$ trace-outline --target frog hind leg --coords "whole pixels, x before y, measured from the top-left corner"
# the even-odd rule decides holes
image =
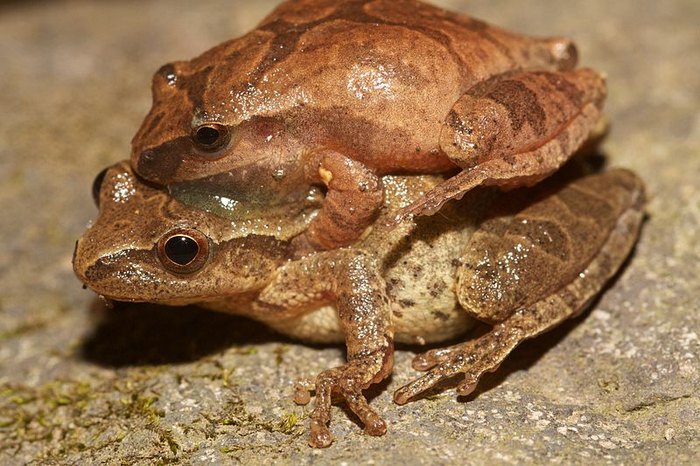
[[[460,270],[458,293],[461,305],[479,319],[494,323],[492,330],[481,337],[449,348],[433,350],[416,357],[413,368],[428,371],[425,375],[397,390],[394,396],[395,403],[402,404],[451,377],[462,374],[463,378],[457,389],[460,394],[471,394],[483,373],[496,370],[508,354],[522,341],[543,333],[584,310],[608,280],[617,272],[635,243],[643,217],[644,194],[641,181],[627,170],[612,170],[601,175],[593,175],[574,182],[555,194],[535,203],[505,222],[497,217],[486,222],[491,231],[474,235],[468,246],[467,258],[471,261]]]
[[[606,94],[605,80],[594,70],[584,68],[571,70],[547,71],[518,71],[496,76],[468,90],[454,105],[445,120],[440,135],[440,146],[450,160],[464,170],[431,190],[420,199],[399,211],[389,224],[393,225],[414,216],[435,214],[449,199],[459,199],[467,191],[479,185],[496,185],[507,189],[533,185],[556,171],[587,139],[601,117],[601,111]]]
[[[315,405],[310,417],[310,430],[309,445],[315,448],[329,447],[333,440],[329,426],[331,419],[332,394],[340,395],[362,423],[367,434],[374,436],[383,435],[386,431],[386,424],[379,414],[370,407],[362,392],[371,385],[379,382],[390,374],[393,366],[393,326],[386,284],[381,276],[376,258],[361,251],[344,249],[319,253],[288,264],[278,275],[275,281],[262,292],[255,305],[258,319],[265,321],[271,318],[289,316],[287,309],[306,309],[325,301],[335,302],[338,318],[344,332],[347,349],[347,363],[321,372],[316,378],[314,386],[315,396]],[[305,405],[310,399],[303,386],[298,386],[295,395],[295,401]]]

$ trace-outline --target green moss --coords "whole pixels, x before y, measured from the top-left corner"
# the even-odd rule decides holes
[[[179,446],[172,436],[172,434],[168,431],[165,430],[161,432],[161,441],[164,441],[168,446],[173,455],[177,455],[178,451],[180,448]]]
[[[85,443],[77,439],[79,429],[66,426],[62,419],[66,416],[77,421],[82,419],[83,411],[92,397],[93,391],[91,385],[83,381],[78,382],[54,380],[37,387],[18,385],[4,385],[0,390],[5,401],[0,404],[0,417],[7,441],[2,443],[0,450],[21,448],[24,443],[44,442],[47,446],[44,455],[49,457],[55,454],[64,456],[67,452],[85,450]],[[52,448],[48,446],[58,437],[61,443]]]
[[[608,377],[598,379],[597,383],[599,387],[603,393],[608,394],[616,391],[620,389],[620,384],[617,376],[613,375]]]
[[[14,328],[0,333],[0,343],[14,338],[19,337],[24,335],[44,328],[47,324],[47,322],[43,320],[38,320],[36,321],[23,323]]]
[[[226,454],[227,454],[238,451],[242,448],[238,446],[234,446],[232,447],[224,447],[219,449],[220,452]]]
[[[157,407],[158,395],[143,387],[153,379],[146,376],[150,371],[134,370],[130,380],[113,382],[109,379],[97,386],[86,381],[53,380],[37,387],[18,385],[5,385],[0,387],[0,426],[7,441],[0,442],[0,451],[21,449],[28,444],[42,444],[42,450],[37,457],[47,461],[56,461],[69,455],[90,451],[100,450],[121,442],[133,429],[146,428],[156,433],[163,444],[163,455],[176,455],[180,448],[170,432],[160,427],[160,421],[165,412]],[[114,393],[115,389],[120,396],[105,397],[105,393]]]
[[[279,366],[283,364],[284,360],[284,356],[289,350],[290,349],[288,345],[277,345],[274,350],[275,358],[275,362],[277,366]]]
[[[258,353],[258,348],[257,348],[253,346],[248,346],[244,347],[235,349],[235,353],[237,354],[244,355],[253,355]]]
[[[283,417],[278,426],[280,431],[288,435],[294,433],[298,424],[299,420],[298,416],[296,412],[292,412],[283,416]]]
[[[150,424],[157,424],[160,418],[165,415],[163,409],[158,409],[153,405],[159,400],[158,396],[151,394],[144,394],[137,392],[133,392],[127,397],[122,397],[120,400],[121,409],[119,415],[127,419],[134,418],[140,418],[147,419]]]

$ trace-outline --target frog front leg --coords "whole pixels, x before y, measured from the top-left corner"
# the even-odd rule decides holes
[[[495,325],[490,332],[475,340],[444,349],[430,351],[414,359],[414,368],[428,371],[424,376],[397,390],[393,399],[401,405],[442,381],[459,374],[464,376],[457,390],[461,394],[471,393],[483,373],[496,370],[508,354],[522,341],[546,331],[581,312],[616,272],[630,252],[638,234],[643,215],[644,195],[642,182],[629,171],[614,170],[609,172],[580,179],[511,217],[497,217],[486,221],[470,240],[458,274],[458,300],[468,313],[481,320]]]
[[[312,183],[323,183],[328,190],[321,209],[305,233],[296,240],[298,250],[329,250],[350,245],[363,236],[376,218],[383,204],[384,194],[381,179],[362,163],[330,150],[325,150],[312,154],[308,159],[305,170],[307,180]]]
[[[332,442],[332,436],[328,427],[331,419],[331,398],[333,393],[342,396],[350,409],[358,416],[368,434],[376,436],[386,433],[386,423],[369,405],[361,391],[390,375],[393,365],[393,327],[389,302],[384,281],[379,272],[379,266],[375,258],[361,251],[337,250],[311,256],[290,263],[281,269],[274,282],[263,291],[255,304],[256,311],[263,321],[274,315],[282,318],[325,302],[334,302],[344,332],[347,349],[347,364],[324,371],[317,376],[315,384],[316,402],[311,417],[309,444],[313,447],[328,447]]]
[[[420,199],[398,212],[392,223],[396,224],[411,216],[434,214],[448,200],[460,197],[467,191],[479,185],[492,185],[510,188],[533,185],[556,171],[585,141],[599,120],[606,93],[605,82],[599,74],[589,69],[554,71],[520,71],[496,76],[467,91],[455,104],[445,120],[440,136],[440,147],[453,162],[464,170],[437,186]]]

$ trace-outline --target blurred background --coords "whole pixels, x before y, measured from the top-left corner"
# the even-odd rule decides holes
[[[467,400],[458,400],[452,391],[400,408],[390,403],[393,390],[414,376],[409,366],[411,351],[398,352],[396,374],[388,385],[377,390],[373,402],[390,423],[387,437],[368,439],[340,408],[334,411],[336,443],[329,451],[313,452],[305,446],[306,411],[290,403],[291,382],[341,362],[341,348],[312,348],[287,341],[252,323],[197,310],[134,306],[108,311],[74,278],[71,267],[72,246],[96,212],[90,193],[91,182],[100,169],[130,155],[130,140],[150,106],[150,77],[164,62],[191,58],[224,40],[244,34],[279,2],[266,0],[18,1],[0,2],[0,239],[0,464],[102,462],[209,461],[382,462],[394,458],[411,464],[433,462],[518,463],[535,461],[692,464],[700,451],[699,347],[700,317],[700,62],[700,3],[695,0],[578,1],[444,0],[435,3],[526,34],[572,36],[579,48],[581,63],[608,73],[611,132],[601,148],[610,165],[632,168],[646,181],[650,198],[649,217],[634,258],[593,310],[560,331],[536,340],[513,354],[503,371]]]

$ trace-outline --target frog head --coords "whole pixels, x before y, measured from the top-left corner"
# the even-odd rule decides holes
[[[215,301],[259,290],[267,284],[275,270],[290,257],[290,237],[296,234],[295,230],[275,225],[275,220],[248,223],[244,226],[234,224],[229,220],[201,210],[189,208],[170,197],[167,192],[150,186],[135,176],[127,162],[123,161],[105,170],[96,178],[93,191],[100,211],[97,219],[77,242],[73,260],[74,272],[85,285],[106,298],[121,301],[148,302],[177,305]]]
[[[156,184],[169,186],[194,182],[198,189],[209,187],[241,202],[256,202],[264,205],[293,203],[304,197],[304,191],[298,187],[304,175],[302,160],[305,154],[304,132],[300,130],[296,116],[299,104],[303,104],[304,96],[285,90],[281,79],[252,78],[269,45],[269,37],[254,33],[236,40],[227,42],[190,61],[180,61],[164,65],[155,74],[152,82],[153,106],[132,141],[131,163],[138,175]]]

